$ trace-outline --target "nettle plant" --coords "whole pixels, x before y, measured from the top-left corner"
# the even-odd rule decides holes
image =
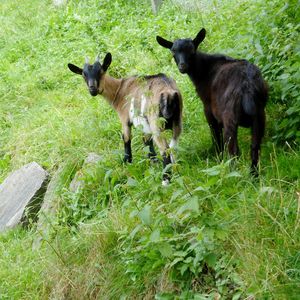
[[[229,169],[229,162],[203,171],[207,179],[206,183],[190,191],[185,184],[183,177],[177,177],[176,182],[177,187],[175,192],[158,189],[154,194],[138,194],[142,199],[149,198],[152,202],[145,203],[132,197],[136,209],[130,212],[130,216],[135,219],[136,226],[125,232],[120,237],[122,253],[121,258],[132,281],[140,281],[151,275],[154,281],[166,274],[168,280],[178,287],[175,291],[190,290],[191,294],[202,294],[211,292],[218,293],[231,298],[242,293],[242,284],[234,269],[234,260],[222,248],[228,233],[227,225],[214,213],[214,188],[225,180],[231,180],[235,177],[240,177],[237,172],[228,173],[225,169]]]

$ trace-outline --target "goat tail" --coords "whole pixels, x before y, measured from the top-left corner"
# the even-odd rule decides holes
[[[256,115],[257,109],[254,97],[255,96],[250,93],[247,93],[242,96],[242,107],[244,111],[247,115],[252,116]]]
[[[179,95],[177,91],[176,91],[172,93],[169,92],[161,93],[160,100],[160,112],[163,118],[168,119],[169,119],[175,115],[177,115],[178,112],[180,108],[180,99]]]

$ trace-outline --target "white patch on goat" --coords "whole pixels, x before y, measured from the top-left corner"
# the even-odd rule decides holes
[[[151,130],[148,122],[144,115],[146,106],[146,102],[147,100],[145,96],[143,95],[142,94],[141,101],[141,110],[139,115],[136,115],[134,107],[134,103],[135,99],[133,97],[131,100],[129,116],[130,120],[133,124],[135,127],[142,126],[144,134],[150,134],[151,132]]]
[[[173,138],[172,138],[169,145],[170,148],[176,148],[177,144],[177,140],[176,140]]]
[[[170,155],[171,163],[174,164],[175,162],[175,158],[173,154],[171,152]]]
[[[166,187],[167,186],[169,185],[170,181],[168,179],[164,179],[162,182],[162,186]]]
[[[170,149],[175,149],[177,145],[177,140],[176,140],[173,138],[172,138],[169,145]],[[175,158],[173,154],[174,153],[170,153],[170,158],[172,163],[174,164],[175,162]]]
[[[147,99],[146,98],[144,95],[142,95],[141,100],[141,116],[144,116],[146,104]]]
[[[131,100],[129,114],[129,118],[131,123],[133,123],[134,115],[134,103],[135,99],[133,97]]]

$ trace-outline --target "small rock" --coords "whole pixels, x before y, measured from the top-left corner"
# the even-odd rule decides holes
[[[89,153],[87,157],[84,162],[84,164],[91,164],[96,163],[102,160],[103,159],[102,156],[99,155],[95,153]]]
[[[76,173],[70,184],[69,189],[72,192],[78,192],[84,185],[84,183],[82,179],[82,170],[85,166],[89,165],[96,164],[103,159],[102,156],[99,155],[95,153],[89,153],[84,162],[80,170],[76,172]]]

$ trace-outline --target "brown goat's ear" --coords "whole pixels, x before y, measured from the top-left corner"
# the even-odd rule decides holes
[[[173,42],[171,42],[159,36],[156,36],[156,39],[159,44],[163,47],[170,49],[172,48],[173,44]]]
[[[81,75],[82,75],[82,73],[83,69],[80,68],[73,64],[70,64],[69,62],[68,67],[70,70],[71,71],[74,73]]]
[[[204,39],[206,34],[206,30],[203,28],[202,28],[197,35],[193,41],[194,47],[195,45],[195,49],[197,49],[199,45]]]
[[[107,53],[103,61],[102,67],[104,72],[106,72],[106,71],[110,65],[112,61],[112,57],[111,53]]]

